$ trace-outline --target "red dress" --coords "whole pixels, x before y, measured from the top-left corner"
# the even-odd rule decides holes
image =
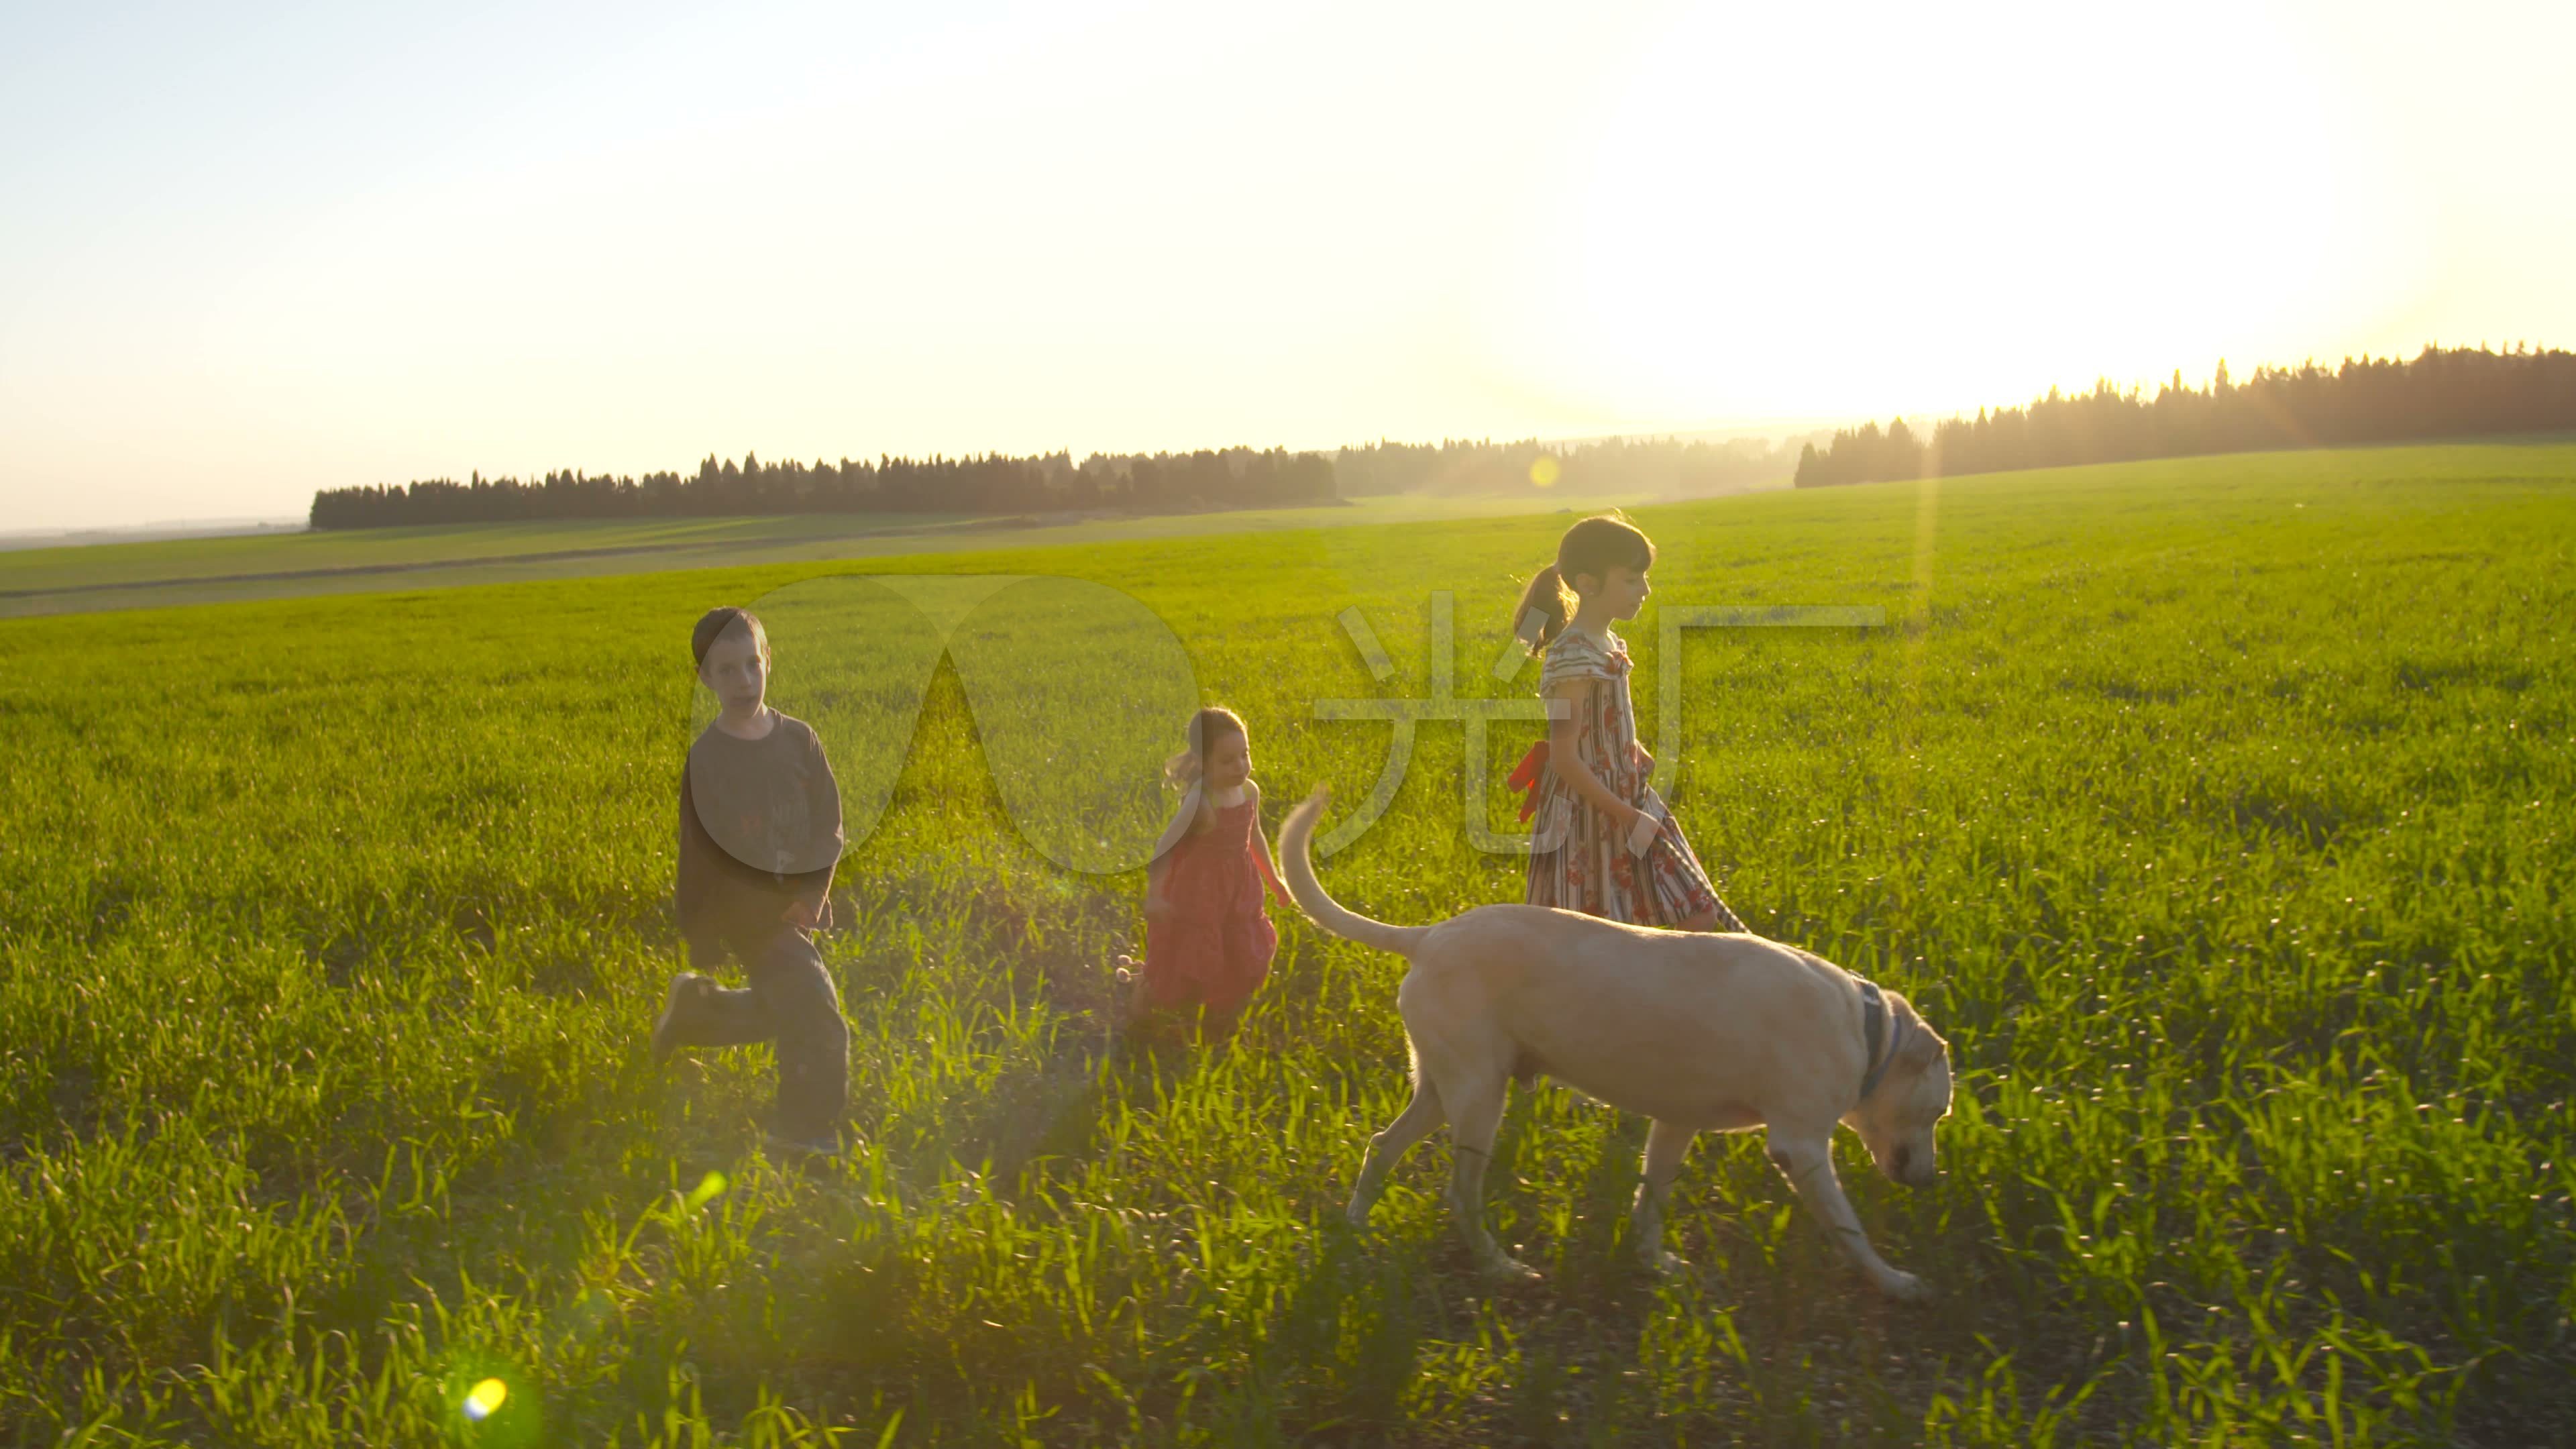
[[[1149,920],[1143,978],[1143,1004],[1158,1009],[1204,1006],[1220,1013],[1239,1010],[1263,981],[1276,948],[1276,931],[1264,911],[1264,881],[1286,898],[1273,873],[1257,830],[1257,798],[1248,793],[1237,805],[1217,807],[1210,829],[1184,831],[1165,857],[1162,893],[1170,909],[1164,920]]]

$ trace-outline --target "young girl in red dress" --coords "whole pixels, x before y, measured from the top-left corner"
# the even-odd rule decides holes
[[[1259,820],[1260,789],[1252,780],[1247,727],[1231,710],[1213,706],[1196,712],[1188,726],[1188,747],[1166,763],[1166,780],[1186,791],[1148,871],[1146,956],[1141,964],[1122,955],[1117,978],[1130,992],[1124,1014],[1130,1021],[1154,1011],[1199,1009],[1213,1032],[1226,1034],[1265,977],[1276,947],[1276,933],[1264,910],[1264,885],[1285,905],[1292,904],[1277,875]]]
[[[1630,661],[1625,644],[1609,628],[1613,621],[1634,618],[1650,591],[1646,576],[1655,558],[1651,540],[1623,519],[1605,515],[1580,520],[1562,536],[1556,562],[1533,577],[1514,615],[1516,635],[1545,660],[1539,693],[1553,705],[1549,736],[1525,758],[1512,779],[1530,789],[1537,819],[1526,879],[1527,901],[1629,923],[1681,930],[1743,931],[1745,927],[1720,899],[1662,799],[1648,786],[1654,760],[1636,741],[1628,684]]]

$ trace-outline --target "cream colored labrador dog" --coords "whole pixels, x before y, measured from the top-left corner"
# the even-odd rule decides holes
[[[1511,1079],[1546,1074],[1606,1104],[1652,1118],[1632,1218],[1634,1243],[1648,1269],[1664,1273],[1682,1265],[1661,1246],[1663,1201],[1688,1144],[1698,1132],[1766,1129],[1769,1156],[1881,1293],[1910,1300],[1928,1296],[1921,1279],[1890,1266],[1872,1248],[1836,1177],[1829,1145],[1836,1122],[1850,1123],[1888,1178],[1921,1187],[1937,1177],[1935,1126],[1950,1108],[1948,1049],[1899,994],[1886,993],[1813,954],[1748,934],[1669,933],[1526,904],[1484,905],[1432,927],[1396,927],[1341,908],[1320,886],[1309,856],[1309,838],[1329,792],[1320,788],[1292,812],[1278,837],[1284,878],[1301,909],[1323,930],[1409,958],[1397,1001],[1413,1054],[1413,1098],[1400,1116],[1373,1139],[1347,1211],[1353,1225],[1364,1224],[1395,1161],[1446,1120],[1455,1146],[1447,1199],[1479,1264],[1497,1276],[1536,1276],[1501,1250],[1481,1223],[1481,1184]]]

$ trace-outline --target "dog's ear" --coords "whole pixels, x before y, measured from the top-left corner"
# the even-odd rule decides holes
[[[1888,993],[1894,1004],[1893,1009],[1902,1010],[1910,1020],[1904,1041],[1900,1045],[1895,1060],[1910,1071],[1926,1071],[1946,1056],[1946,1043],[1934,1032],[1906,999],[1895,993]]]

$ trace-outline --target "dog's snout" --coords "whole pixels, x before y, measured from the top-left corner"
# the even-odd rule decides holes
[[[1939,1176],[1937,1161],[1933,1154],[1928,1152],[1918,1153],[1911,1144],[1899,1144],[1891,1154],[1888,1177],[1901,1185],[1914,1188],[1931,1186]]]

